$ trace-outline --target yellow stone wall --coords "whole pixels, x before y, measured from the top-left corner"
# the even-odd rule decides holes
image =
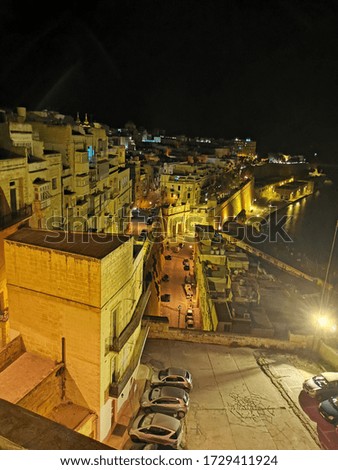
[[[10,326],[21,333],[25,347],[29,351],[54,360],[59,363],[62,359],[62,337],[65,337],[66,355],[66,366],[68,375],[66,383],[66,398],[78,404],[98,412],[100,408],[99,398],[100,378],[100,314],[98,309],[50,295],[42,294],[32,290],[10,285],[8,289],[10,312]]]
[[[61,401],[61,377],[56,375],[56,369],[52,373],[33,389],[28,392],[25,396],[16,403],[20,406],[38,414],[47,417],[49,413],[53,410],[53,408],[59,405]]]
[[[5,243],[5,255],[7,278],[8,285],[15,285],[28,289],[60,298],[71,300],[82,304],[96,307],[100,307],[100,265],[99,261],[92,258],[87,258],[62,252],[22,244],[13,242],[7,240]],[[57,250],[57,238],[55,238],[55,250]],[[65,232],[64,236],[68,236]]]
[[[28,187],[28,173],[27,169],[26,158],[16,158],[4,160],[0,160],[0,182],[1,214],[10,213],[10,182],[14,180],[17,196],[17,207],[18,209],[26,204],[30,204],[32,202]]]
[[[21,332],[26,350],[54,359],[57,363],[62,360],[62,337],[65,337],[66,355],[66,399],[95,411],[99,417],[98,423],[100,439],[105,438],[110,428],[114,404],[108,393],[114,369],[118,377],[122,377],[126,370],[138,357],[137,341],[141,331],[140,326],[137,327],[120,352],[110,351],[107,347],[107,341],[114,331],[119,335],[130,321],[142,292],[143,266],[143,249],[135,259],[133,253],[133,239],[131,238],[101,260],[99,260],[22,244],[7,240],[5,244],[5,255],[7,267],[11,327]],[[112,324],[112,312],[118,308],[115,328]],[[128,382],[126,389],[131,386]]]
[[[58,361],[62,360],[61,347],[61,338],[66,337],[66,365],[69,376],[67,383],[67,397],[74,402],[99,412],[100,406],[99,394],[100,382],[100,267],[98,260],[70,256],[65,253],[51,251],[5,241],[5,256],[7,269],[11,327],[20,331],[27,350]]]

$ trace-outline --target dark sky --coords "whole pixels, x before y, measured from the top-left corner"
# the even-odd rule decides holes
[[[1,54],[0,87],[0,106],[26,106],[30,109],[52,109],[68,114],[87,112],[97,120],[118,128],[129,120],[150,130],[155,127],[166,129],[168,133],[183,133],[194,136],[250,137],[257,140],[259,152],[280,151],[310,155],[316,152],[324,159],[337,160],[338,111],[338,2],[329,0],[232,0],[150,0],[94,1],[86,8],[84,1],[48,2],[40,20],[41,9],[32,2],[26,2],[23,8],[18,2],[1,0],[0,13],[0,50]]]

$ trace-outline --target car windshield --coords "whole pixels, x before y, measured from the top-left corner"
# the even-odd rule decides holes
[[[328,383],[326,379],[321,375],[314,377],[314,382],[321,388],[326,386]]]
[[[168,374],[168,369],[164,369],[166,370],[161,370],[159,373],[159,378],[161,378],[161,379],[167,376]]]
[[[145,415],[139,424],[139,427],[143,426],[145,427],[150,426],[152,420],[152,416],[150,415]]]

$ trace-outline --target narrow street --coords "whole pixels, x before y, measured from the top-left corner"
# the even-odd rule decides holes
[[[186,244],[180,249],[177,244],[165,247],[164,256],[171,256],[171,259],[164,259],[164,268],[163,275],[166,274],[170,277],[168,281],[162,281],[161,286],[161,295],[170,294],[170,302],[161,301],[161,316],[166,316],[169,320],[169,326],[176,328],[186,328],[185,316],[188,308],[193,308],[194,328],[201,328],[199,311],[196,300],[196,293],[195,286],[191,287],[192,296],[187,296],[187,292],[185,289],[185,280],[194,279],[194,263],[192,258],[193,250],[192,245]],[[188,260],[189,270],[184,268],[183,260]]]

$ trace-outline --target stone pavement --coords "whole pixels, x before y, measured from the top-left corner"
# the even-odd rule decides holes
[[[195,288],[192,289],[193,293],[192,300],[188,299],[184,290],[185,278],[187,275],[194,276],[194,263],[192,257],[193,250],[187,242],[183,247],[177,251],[178,243],[174,244],[170,244],[170,248],[164,250],[164,256],[171,255],[171,260],[164,259],[163,274],[168,274],[169,281],[161,283],[161,294],[170,294],[170,302],[161,302],[161,316],[166,316],[169,320],[169,326],[172,328],[185,328],[185,315],[188,308],[192,305],[194,316],[194,326],[197,330],[201,327],[199,310],[196,301],[196,297]],[[183,259],[189,259],[190,271],[184,270],[183,263]],[[181,305],[181,309],[177,308]]]
[[[185,444],[185,449],[261,450],[313,450],[322,448],[316,429],[306,412],[299,406],[299,398],[302,388],[303,379],[318,370],[318,365],[310,361],[294,360],[298,356],[269,351],[269,356],[263,355],[276,381],[266,373],[258,362],[262,350],[247,348],[230,348],[225,346],[161,340],[147,340],[141,361],[153,367],[162,367],[175,366],[189,369],[193,377],[194,387],[191,393],[191,404],[185,420],[187,430]],[[276,386],[281,383],[284,387]],[[284,390],[289,393],[286,397]]]

